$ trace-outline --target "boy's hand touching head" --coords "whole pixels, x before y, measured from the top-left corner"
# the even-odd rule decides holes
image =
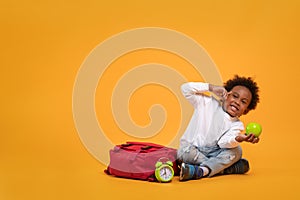
[[[216,86],[216,85],[209,84],[209,91],[213,93],[217,96],[220,101],[224,101],[224,100],[227,96],[227,91],[224,87],[220,86]]]

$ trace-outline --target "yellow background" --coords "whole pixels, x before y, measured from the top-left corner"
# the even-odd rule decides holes
[[[235,198],[248,199],[299,199],[299,179],[300,163],[298,134],[299,92],[299,32],[300,5],[299,1],[256,0],[248,1],[235,0],[221,1],[190,1],[156,1],[98,1],[94,0],[76,1],[32,1],[18,1],[13,0],[0,2],[1,42],[0,77],[1,97],[0,183],[0,199],[6,200],[15,199],[101,199],[105,198],[142,199],[174,198],[229,199]],[[105,167],[90,155],[80,141],[73,121],[72,110],[72,92],[76,75],[84,59],[94,47],[109,37],[123,31],[142,27],[160,27],[172,29],[190,36],[205,48],[217,65],[224,81],[236,74],[254,76],[261,89],[261,101],[256,110],[241,118],[244,122],[257,121],[263,125],[263,132],[260,143],[255,145],[243,144],[245,157],[250,160],[251,170],[249,174],[242,176],[224,176],[183,183],[179,183],[177,177],[170,184],[160,184],[109,177],[103,173]],[[155,61],[175,63],[173,59],[161,55],[155,57]],[[132,111],[133,117],[143,123],[147,122],[139,112]],[[155,51],[146,53],[147,57],[159,53]],[[178,119],[172,118],[172,122],[177,123]],[[190,79],[197,79],[192,74]]]

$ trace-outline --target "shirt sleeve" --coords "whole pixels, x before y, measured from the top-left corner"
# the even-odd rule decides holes
[[[197,82],[187,82],[189,83],[184,83],[181,87],[181,89],[182,93],[187,100],[195,107],[198,105],[199,105],[199,101],[201,101],[205,97],[204,93],[209,91],[209,83]],[[200,94],[203,93],[203,95]]]
[[[243,123],[239,121],[227,132],[219,139],[218,144],[220,148],[234,148],[238,146],[239,144],[239,142],[235,140],[236,136],[238,136],[244,129]]]

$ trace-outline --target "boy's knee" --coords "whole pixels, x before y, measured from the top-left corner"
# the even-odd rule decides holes
[[[234,162],[235,162],[239,160],[242,156],[242,149],[239,145],[238,147],[236,147],[232,149],[231,148],[229,152],[230,160]]]
[[[242,157],[242,150],[240,146],[233,148],[224,150],[218,157],[223,159],[223,162],[226,162],[227,164],[236,162],[237,161]]]
[[[199,152],[195,147],[191,146],[190,147],[178,150],[177,159],[182,162],[193,164],[195,164],[196,161],[198,156]]]
[[[239,160],[242,156],[242,148],[239,146],[235,147],[237,148],[233,148],[235,149],[235,154],[237,158],[238,156]]]

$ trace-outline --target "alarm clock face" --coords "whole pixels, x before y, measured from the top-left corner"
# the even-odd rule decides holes
[[[161,167],[159,170],[160,179],[163,181],[170,181],[173,177],[173,173],[172,169],[168,166],[163,166],[165,167]]]

